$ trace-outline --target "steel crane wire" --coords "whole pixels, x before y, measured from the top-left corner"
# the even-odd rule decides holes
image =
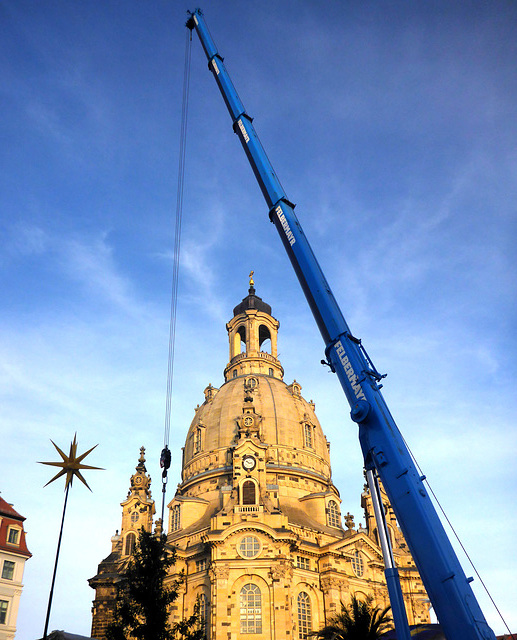
[[[417,460],[403,436],[402,437],[404,442],[414,463],[434,500],[455,537],[459,545],[466,557],[477,577],[479,581],[511,637],[511,632],[507,623],[482,577],[457,532],[429,482],[428,478],[423,474],[420,466]]]
[[[190,81],[191,51],[192,34],[187,31],[186,36],[182,104],[177,189],[175,223],[171,296],[167,378],[164,435],[164,445],[160,457],[160,466],[162,470],[162,500],[161,513],[162,531],[164,524],[165,499],[167,480],[167,475],[171,462],[171,453],[169,446],[174,368],[175,344],[177,309],[180,260],[181,235],[186,149],[188,113],[188,105]]]

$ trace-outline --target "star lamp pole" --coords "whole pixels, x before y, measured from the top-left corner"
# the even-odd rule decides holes
[[[47,640],[47,635],[53,596],[61,543],[63,530],[64,521],[69,491],[73,481],[74,476],[77,476],[82,483],[91,491],[89,486],[82,475],[80,471],[85,469],[102,470],[101,468],[82,464],[82,462],[89,453],[99,445],[96,445],[78,457],[76,433],[71,444],[68,456],[51,440],[55,448],[60,455],[62,460],[58,462],[41,462],[39,463],[51,466],[60,467],[61,469],[44,487],[66,474],[65,489],[65,495],[59,535],[49,598],[44,629],[43,640]]]

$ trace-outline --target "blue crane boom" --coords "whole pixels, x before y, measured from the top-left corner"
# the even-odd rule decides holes
[[[425,479],[417,470],[406,445],[380,391],[380,375],[373,365],[359,339],[355,338],[349,328],[294,212],[294,206],[287,197],[263,148],[250,118],[243,106],[208,29],[201,10],[197,9],[190,13],[187,28],[196,30],[208,60],[208,65],[218,85],[233,122],[233,127],[240,140],[268,206],[270,219],[275,225],[302,287],[325,343],[326,360],[332,371],[336,373],[351,407],[351,418],[359,426],[359,438],[367,474],[377,473],[383,484],[447,640],[495,640],[495,635],[488,625],[457,557],[423,483]],[[386,566],[386,576],[397,633],[400,639],[409,637],[396,566]]]

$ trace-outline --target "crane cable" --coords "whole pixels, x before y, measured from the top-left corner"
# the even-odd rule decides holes
[[[161,520],[163,530],[166,488],[168,479],[167,475],[171,462],[171,453],[169,446],[174,365],[176,324],[178,289],[180,254],[182,215],[184,184],[188,113],[188,103],[190,79],[192,33],[187,29],[186,35],[182,106],[179,159],[174,244],[170,318],[166,402],[164,436],[164,445],[160,457],[160,466],[162,470],[162,497]]]
[[[416,467],[420,473],[422,481],[425,482],[438,507],[446,521],[477,577],[505,627],[512,638],[512,634],[508,625],[493,597],[490,591],[485,583],[459,535],[455,529],[446,512],[431,486],[428,479],[423,473],[413,453],[409,447],[409,446],[402,435],[402,438]]]

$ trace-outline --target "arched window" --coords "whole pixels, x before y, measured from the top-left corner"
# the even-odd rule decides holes
[[[304,432],[305,446],[308,448],[313,448],[313,428],[311,424],[309,423],[304,423]]]
[[[172,509],[171,514],[171,531],[178,531],[180,528],[180,505],[176,504]]]
[[[246,352],[246,330],[244,326],[240,326],[237,332],[237,334],[240,338],[238,353],[239,352],[241,353]],[[235,340],[238,340],[237,336]]]
[[[196,454],[200,452],[202,448],[202,432],[201,428],[197,427],[194,434],[194,454]]]
[[[259,346],[262,351],[271,352],[271,337],[269,329],[264,325],[259,325]]]
[[[335,527],[339,527],[340,523],[339,512],[337,503],[333,500],[329,500],[327,510],[327,522],[328,526]]]
[[[356,550],[352,559],[352,567],[355,573],[358,577],[362,577],[364,572],[364,564],[363,559],[359,551]]]
[[[236,378],[237,376],[237,371],[235,368],[233,371],[233,378]]]
[[[241,588],[240,595],[240,632],[248,634],[262,634],[262,610],[261,593],[259,587],[249,582]]]
[[[130,533],[126,536],[125,545],[125,555],[130,555],[133,553],[136,543],[136,536],[134,533]]]
[[[307,640],[312,629],[312,615],[310,597],[306,592],[300,592],[297,599],[298,634],[299,640]]]
[[[205,594],[198,595],[199,611],[199,618],[205,632],[205,637],[207,636],[208,616],[208,602],[207,598]]]
[[[256,505],[256,487],[254,481],[248,480],[243,483],[242,488],[242,505]]]

